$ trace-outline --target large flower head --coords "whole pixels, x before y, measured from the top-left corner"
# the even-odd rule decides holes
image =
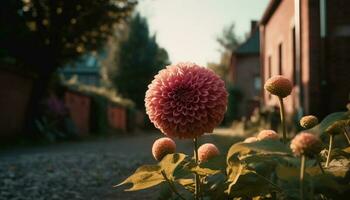
[[[198,149],[198,160],[201,162],[205,162],[212,158],[213,158],[219,155],[220,153],[220,152],[216,146],[214,144],[210,143],[208,143],[201,145]]]
[[[227,93],[223,81],[212,71],[206,68],[197,65],[193,63],[179,63],[177,64],[168,66],[157,74],[152,82],[148,87],[145,98],[146,111],[152,123],[166,135],[171,137],[184,138],[194,138],[203,134],[206,132],[210,133],[222,121],[227,105]]]
[[[295,155],[298,156],[303,155],[303,154],[310,157],[314,156],[314,155],[319,153],[322,147],[321,141],[314,135],[310,133],[304,132],[301,133],[295,136],[291,142],[290,147]]]
[[[176,144],[175,143],[172,139],[165,137],[157,139],[153,144],[152,149],[153,158],[154,157],[157,161],[161,161],[163,157],[167,155],[168,154],[175,153],[176,148]]]
[[[272,94],[277,96],[281,98],[284,98],[291,94],[292,88],[293,87],[291,81],[283,76],[279,75],[269,78],[265,83],[264,88]]]

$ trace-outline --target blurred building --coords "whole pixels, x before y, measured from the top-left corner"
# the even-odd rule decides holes
[[[232,53],[230,65],[230,78],[234,86],[242,92],[242,106],[239,106],[239,116],[242,117],[243,116],[248,117],[251,115],[255,108],[259,106],[259,98],[261,89],[260,68],[259,34],[259,30],[256,21],[251,21],[251,31],[245,42],[244,42]]]
[[[350,83],[350,0],[271,0],[260,22],[261,56],[262,65],[261,66],[262,82],[264,83],[268,78],[274,75],[281,74],[292,80],[294,87],[291,97],[286,98],[286,110],[288,113],[307,114],[316,114],[322,117],[328,113],[345,109],[345,106],[349,99]],[[278,100],[262,90],[263,100],[263,105],[276,105]]]
[[[76,81],[81,84],[88,85],[99,86],[100,84],[101,77],[100,73],[101,69],[101,63],[97,56],[91,55],[89,55],[91,54],[83,56],[80,60],[73,63],[67,64],[64,68],[60,69],[60,73],[63,77],[65,80],[69,80],[73,78],[74,77],[76,77]]]

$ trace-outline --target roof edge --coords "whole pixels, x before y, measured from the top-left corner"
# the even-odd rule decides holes
[[[269,3],[267,8],[266,9],[260,21],[260,24],[265,25],[269,20],[274,12],[277,8],[278,6],[281,2],[281,0],[270,0],[270,3]]]

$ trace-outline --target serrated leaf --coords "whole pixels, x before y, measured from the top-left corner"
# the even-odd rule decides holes
[[[135,172],[135,173],[130,176],[121,183],[115,186],[114,187],[123,185],[129,183],[133,184],[131,188],[124,190],[127,191],[134,191],[148,188],[159,184],[164,181],[164,179],[160,172],[161,168],[160,166],[156,165],[146,165],[139,167]]]

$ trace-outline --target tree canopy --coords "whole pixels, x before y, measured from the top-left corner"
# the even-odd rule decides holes
[[[69,61],[77,58],[86,52],[98,49],[114,31],[116,26],[124,19],[131,14],[133,9],[136,4],[136,0],[4,0],[0,8],[0,60],[7,62],[13,62],[17,65],[24,65],[32,71],[36,72],[49,74],[57,68]]]
[[[114,78],[114,83],[120,94],[133,100],[138,108],[144,108],[144,96],[147,89],[147,86],[151,81],[156,73],[162,68],[169,63],[167,51],[157,44],[155,35],[151,35],[149,29],[146,19],[137,14],[133,17],[129,23],[129,31],[127,39],[120,44],[120,49],[123,50],[119,52],[116,72]]]

